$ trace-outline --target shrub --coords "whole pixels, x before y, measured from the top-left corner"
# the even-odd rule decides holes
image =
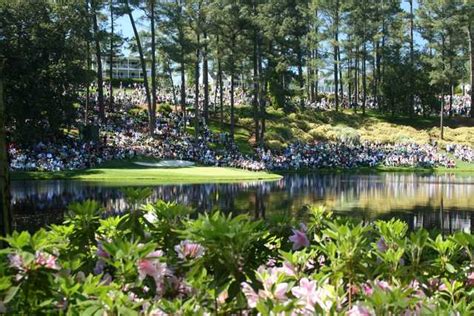
[[[164,115],[167,115],[172,112],[172,106],[170,104],[166,103],[164,104],[160,104],[160,106],[158,108],[158,113],[160,113]]]
[[[285,147],[285,145],[281,142],[278,140],[274,140],[274,139],[272,140],[267,140],[266,143],[266,147],[273,151],[278,151],[276,152],[283,150]]]
[[[338,125],[333,128],[333,129],[336,139],[339,141],[350,143],[358,143],[360,140],[360,135],[358,131],[356,129],[342,125]]]
[[[89,201],[69,207],[72,211],[64,225],[54,225],[48,230],[42,229],[33,234],[22,232],[3,238],[10,247],[0,250],[0,313],[12,314],[118,315],[195,314],[255,314],[396,315],[427,314],[441,315],[474,313],[474,236],[460,231],[450,235],[432,235],[424,229],[409,232],[407,223],[397,220],[364,223],[350,218],[336,217],[322,207],[308,207],[304,223],[297,225],[295,220],[287,217],[273,218],[266,222],[252,220],[248,215],[231,216],[218,212],[196,215],[188,208],[172,203],[140,204],[148,197],[149,189],[128,190],[126,194],[134,206],[128,213],[103,218],[97,203]]]
[[[309,131],[308,133],[312,138],[314,140],[319,141],[323,140],[327,140],[327,131],[323,129],[325,128],[317,127],[319,128],[314,128]]]

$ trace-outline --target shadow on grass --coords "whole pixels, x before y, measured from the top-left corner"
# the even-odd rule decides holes
[[[104,172],[99,170],[93,169],[85,169],[83,170],[66,171],[50,172],[45,172],[37,171],[29,172],[21,171],[11,172],[11,180],[69,180],[73,180],[82,176],[103,174]]]
[[[136,159],[120,160],[107,161],[100,165],[90,169],[85,169],[69,171],[46,172],[38,171],[16,171],[11,173],[11,180],[34,180],[32,179],[40,180],[73,180],[85,176],[106,174],[106,173],[103,169],[117,170],[124,169],[142,170],[149,169],[164,169],[187,168],[191,168],[196,166],[178,166],[180,167],[166,166],[161,167],[153,166],[136,165],[134,162],[158,162],[158,160],[144,157],[137,157]]]

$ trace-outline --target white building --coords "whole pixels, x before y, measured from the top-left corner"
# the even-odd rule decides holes
[[[112,74],[113,72],[113,78],[122,78],[126,79],[131,78],[143,78],[143,73],[139,57],[128,57],[118,57],[114,58],[113,63]],[[109,59],[105,56],[102,60],[102,71],[104,79],[109,77],[110,67]],[[151,75],[151,70],[148,64],[146,69],[148,77],[152,76]],[[96,69],[95,65],[93,69]]]

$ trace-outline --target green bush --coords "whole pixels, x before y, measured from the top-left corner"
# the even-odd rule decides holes
[[[333,128],[333,130],[337,140],[339,141],[351,143],[359,143],[360,139],[360,135],[358,131],[356,129],[346,126],[342,125],[338,125]]]
[[[160,106],[158,108],[158,113],[160,113],[164,115],[167,115],[172,112],[172,106],[170,104],[166,103],[164,104],[160,104]]]
[[[142,204],[152,191],[148,189],[130,189],[125,193],[132,208],[123,215],[104,217],[98,203],[91,201],[74,204],[64,224],[51,226],[48,230],[42,229],[34,233],[16,232],[3,239],[9,246],[0,251],[0,313],[10,315],[134,315],[249,314],[274,315],[278,314],[331,315],[448,315],[453,314],[470,315],[474,314],[474,236],[463,231],[448,235],[434,235],[423,229],[409,231],[407,224],[399,220],[363,222],[345,217],[336,217],[322,207],[307,207],[304,226],[285,216],[272,218],[265,222],[252,220],[248,215],[231,216],[218,212],[197,215],[186,207],[172,203]]]
[[[284,144],[282,142],[272,139],[274,140],[267,140],[266,143],[266,147],[273,151],[280,151],[285,148]]]
[[[276,125],[271,127],[271,131],[276,134],[279,135],[280,138],[287,141],[292,139],[293,138],[293,134],[290,126],[280,125]]]

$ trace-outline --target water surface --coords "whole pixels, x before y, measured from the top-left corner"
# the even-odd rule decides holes
[[[199,211],[218,209],[235,214],[247,212],[256,218],[265,218],[277,214],[295,217],[303,215],[305,205],[325,205],[336,213],[361,218],[368,221],[379,219],[400,218],[407,222],[411,228],[422,227],[450,232],[457,230],[474,231],[474,175],[453,174],[427,175],[404,173],[383,173],[366,175],[346,174],[324,174],[288,175],[279,181],[271,182],[249,182],[226,184],[185,184],[152,186],[153,192],[150,202],[160,199],[176,202],[191,206]],[[97,183],[57,180],[59,181],[13,181],[12,186],[12,203],[16,228],[33,230],[50,223],[60,223],[69,203],[89,199],[99,200],[106,211],[122,211],[127,209],[127,204],[120,186]]]

